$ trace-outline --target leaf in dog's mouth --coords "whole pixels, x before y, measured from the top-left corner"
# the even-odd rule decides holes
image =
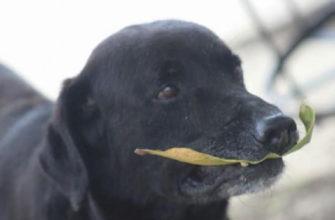
[[[163,151],[162,150],[142,149],[136,149],[135,153],[142,156],[147,154],[159,156],[178,161],[195,165],[210,166],[241,164],[241,166],[247,166],[250,164],[257,164],[265,161],[263,160],[280,158],[283,157],[274,153],[270,153],[262,159],[257,161],[244,160],[232,159],[227,159],[214,156],[196,151],[189,148],[183,147],[174,147]],[[300,107],[299,117],[304,125],[306,132],[305,136],[283,156],[287,155],[300,149],[304,146],[310,142],[312,135],[313,129],[315,122],[315,111],[309,106],[303,103]]]

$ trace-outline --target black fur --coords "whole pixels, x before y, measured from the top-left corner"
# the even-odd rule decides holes
[[[283,168],[282,159],[267,161],[258,165],[245,168],[239,166],[219,167],[199,167],[151,156],[141,157],[133,153],[135,149],[141,147],[165,149],[171,146],[187,146],[200,151],[226,157],[255,160],[264,157],[269,151],[257,138],[257,123],[267,117],[282,114],[276,107],[247,92],[243,80],[240,61],[220,39],[209,30],[197,24],[179,21],[161,21],[152,23],[127,27],[104,41],[95,49],[81,73],[75,78],[67,80],[56,103],[49,102],[2,66],[0,72],[0,220],[149,220],[211,220],[226,219],[227,200],[231,196],[258,190],[272,183]],[[177,88],[178,95],[169,99],[161,99],[156,95],[166,86]]]

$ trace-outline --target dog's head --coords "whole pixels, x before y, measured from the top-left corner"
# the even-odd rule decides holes
[[[269,160],[259,164],[246,167],[236,165],[221,167],[207,167],[195,166],[155,157],[140,157],[134,154],[134,150],[139,147],[165,149],[174,146],[184,146],[220,157],[253,160],[261,159],[270,152],[282,154],[289,150],[297,140],[296,126],[293,120],[287,117],[276,107],[249,93],[245,88],[240,60],[217,36],[207,29],[196,24],[178,21],[163,21],[153,23],[128,27],[115,34],[101,43],[94,51],[80,75],[66,83],[58,101],[56,113],[49,129],[49,147],[41,156],[42,167],[74,204],[79,201],[88,187],[104,200],[114,197],[142,201],[157,196],[184,202],[206,202],[223,199],[233,195],[255,191],[271,184],[282,171],[283,163],[281,159]]]

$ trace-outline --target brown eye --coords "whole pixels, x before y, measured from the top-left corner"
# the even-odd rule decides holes
[[[176,87],[169,85],[170,86],[166,86],[158,93],[157,98],[161,100],[166,100],[171,99],[176,97],[178,93],[178,89]]]

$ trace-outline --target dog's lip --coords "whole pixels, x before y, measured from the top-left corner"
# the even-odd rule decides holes
[[[242,167],[241,165],[237,164],[225,166],[194,166],[188,174],[182,178],[180,182],[178,187],[181,194],[185,196],[201,196],[205,194],[214,194],[218,188],[222,185],[231,181],[239,180],[243,181],[243,174],[253,172],[262,172],[261,169],[268,165],[272,161],[274,162],[283,159],[279,158],[280,159],[275,159],[267,160],[261,163],[255,165],[251,165],[247,167]],[[228,173],[229,175],[224,175]],[[231,175],[232,173],[235,175]]]

